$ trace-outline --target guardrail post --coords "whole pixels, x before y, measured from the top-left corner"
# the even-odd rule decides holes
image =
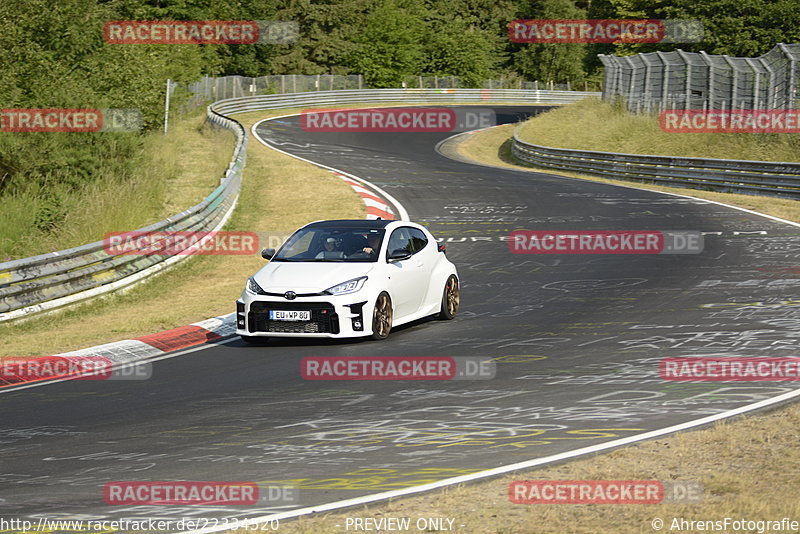
[[[775,83],[775,72],[763,58],[759,58],[758,60],[768,73],[767,92],[765,104],[769,109],[775,109],[776,105],[776,93],[777,87]]]
[[[685,88],[684,87],[685,98],[684,109],[686,110],[690,109],[691,103],[691,82],[692,78],[691,63],[687,58],[685,52],[678,48],[677,52],[681,58],[684,63],[686,69]]]
[[[732,78],[731,103],[731,110],[733,110],[735,106],[736,101],[738,97],[738,90],[739,70],[733,62],[728,55],[722,55],[723,59],[725,60],[729,67],[731,71]]]
[[[714,109],[715,85],[714,68],[713,63],[705,51],[701,51],[700,55],[706,64],[708,74],[707,79],[707,88],[708,94],[706,98],[708,105],[708,109]]]
[[[166,84],[165,107],[164,130],[164,135],[166,135],[168,130],[169,107],[170,99],[171,80],[167,78]]]
[[[797,62],[792,52],[785,43],[781,43],[777,45],[790,62],[789,83],[788,92],[785,101],[785,109],[793,109],[795,106],[794,100],[795,101],[797,74],[796,66]]]
[[[752,109],[759,109],[758,101],[759,103],[758,95],[760,87],[760,71],[755,67],[754,62],[750,59],[746,57],[745,62],[750,66],[754,73],[753,92],[753,96]]]
[[[662,52],[658,51],[656,53],[662,66],[662,81],[661,102],[658,111],[665,111],[669,97],[669,66],[668,61],[666,61]]]
[[[633,62],[629,56],[625,56],[624,58],[627,63],[629,67],[630,73],[630,77],[628,86],[626,107],[630,112],[634,99],[634,90],[636,74],[636,68]],[[637,103],[638,105],[638,99],[636,99]]]

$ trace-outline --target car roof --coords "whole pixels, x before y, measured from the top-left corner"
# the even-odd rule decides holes
[[[338,220],[331,220],[317,221],[306,225],[306,228],[339,228],[343,227],[365,229],[365,230],[374,229],[383,229],[388,225],[394,221],[390,220],[376,219],[340,219]]]

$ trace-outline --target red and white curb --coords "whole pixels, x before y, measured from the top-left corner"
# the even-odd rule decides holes
[[[389,204],[383,199],[378,196],[372,191],[347,176],[334,172],[333,174],[340,178],[352,188],[361,198],[367,209],[367,219],[376,219],[393,220],[396,218],[394,212]]]
[[[231,313],[162,332],[143,336],[138,338],[114,342],[55,355],[67,359],[74,358],[77,362],[86,357],[102,357],[111,361],[114,367],[150,359],[172,352],[189,348],[208,343],[217,341],[235,334],[235,313]],[[47,382],[51,380],[41,380],[27,381],[23,380],[11,381],[0,378],[0,389]]]

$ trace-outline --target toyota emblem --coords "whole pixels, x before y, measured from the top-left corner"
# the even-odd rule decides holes
[[[297,296],[297,294],[295,292],[291,291],[287,291],[284,295],[285,299],[290,300],[294,300]]]

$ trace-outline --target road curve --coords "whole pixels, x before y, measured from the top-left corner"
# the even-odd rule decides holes
[[[282,150],[353,174],[376,184],[404,204],[413,220],[424,224],[447,243],[447,254],[457,266],[463,282],[461,314],[452,322],[423,321],[394,331],[387,341],[320,342],[278,339],[254,348],[232,339],[154,362],[152,379],[138,382],[72,381],[0,394],[0,516],[124,518],[249,517],[414,486],[619,439],[708,416],[796,390],[792,383],[685,383],[661,381],[657,362],[666,357],[713,355],[738,356],[796,356],[800,333],[798,262],[800,251],[797,226],[701,200],[550,175],[476,166],[443,157],[433,149],[448,133],[312,133],[300,129],[296,116],[261,122],[257,135]],[[497,377],[488,381],[420,382],[311,382],[300,379],[300,358],[318,356],[488,356],[497,360]],[[707,232],[704,252],[696,255],[514,255],[501,239],[515,229],[558,230],[694,230]],[[102,484],[124,480],[244,480],[300,487],[300,502],[283,506],[107,506],[102,499]],[[512,122],[538,108],[496,107],[501,122]]]

